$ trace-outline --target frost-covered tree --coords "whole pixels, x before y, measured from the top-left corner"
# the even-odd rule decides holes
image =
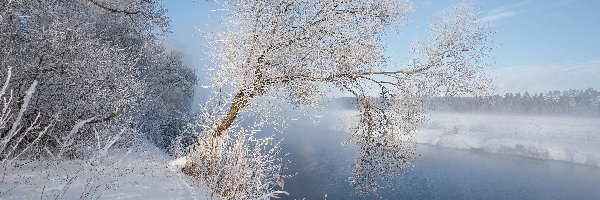
[[[285,119],[277,115],[282,106],[282,102],[291,104],[304,111],[320,108],[333,96],[334,91],[341,91],[353,95],[357,100],[358,116],[347,143],[358,146],[358,155],[350,181],[360,192],[373,191],[380,187],[379,180],[389,181],[401,170],[411,165],[414,155],[414,147],[407,142],[412,136],[417,126],[424,118],[423,108],[425,97],[442,95],[451,96],[467,94],[479,95],[488,91],[489,80],[482,70],[486,67],[486,57],[491,48],[486,44],[490,31],[477,21],[476,11],[471,3],[466,3],[450,8],[430,24],[425,41],[415,42],[411,49],[413,57],[402,63],[392,63],[385,53],[384,34],[405,22],[413,9],[411,2],[394,0],[338,1],[286,0],[268,1],[231,0],[222,2],[225,8],[221,31],[207,34],[215,67],[212,86],[215,90],[212,106],[197,123],[198,143],[188,157],[209,157],[211,145],[220,138],[230,138],[241,130],[250,134],[267,124],[281,125],[286,124]],[[188,162],[188,170],[207,164],[205,159]],[[252,125],[242,130],[240,122],[244,116],[251,116]],[[204,175],[199,180],[206,180],[212,177]]]
[[[23,94],[34,81],[38,82],[36,95],[31,99],[29,111],[24,114],[23,121],[32,122],[40,112],[40,122],[47,123],[57,119],[48,136],[42,139],[46,146],[59,146],[57,138],[66,136],[74,125],[81,120],[90,119],[82,129],[75,141],[84,145],[91,145],[93,129],[108,134],[116,134],[124,127],[142,128],[155,141],[162,141],[162,128],[151,127],[148,123],[163,125],[184,124],[180,122],[172,123],[164,121],[177,121],[180,117],[176,117],[177,110],[184,112],[191,98],[190,93],[195,81],[194,72],[181,64],[180,57],[165,50],[160,43],[160,36],[169,29],[164,7],[153,1],[105,0],[30,1],[26,0],[0,1],[0,69],[13,68],[13,89],[16,94]],[[22,99],[15,99],[10,106],[17,107],[22,103]],[[158,115],[165,115],[163,122],[155,120]]]
[[[167,51],[161,44],[162,37],[169,27],[164,8],[154,0],[133,1],[127,0],[2,0],[0,6],[0,118],[0,197],[12,192],[17,188],[32,186],[30,197],[64,199],[66,191],[73,190],[81,194],[80,199],[99,198],[105,191],[122,181],[120,175],[132,172],[126,165],[119,166],[126,157],[131,158],[130,151],[111,151],[136,142],[140,133],[162,146],[169,146],[168,141],[184,130],[185,116],[189,110],[195,75],[193,71],[182,63],[180,53]],[[83,187],[68,188],[77,183],[84,183]],[[122,157],[116,158],[111,154],[121,152]],[[24,171],[32,172],[27,174],[11,173]],[[54,173],[52,169],[61,169],[59,173]]]
[[[193,89],[196,78],[194,70],[184,65],[182,61],[182,54],[175,52],[168,52],[160,47],[151,62],[144,65],[146,69],[142,71],[140,77],[146,84],[144,94],[145,98],[138,109],[139,111],[136,115],[136,124],[138,124],[141,132],[147,133],[150,140],[154,143],[171,150],[175,144],[176,137],[181,136],[190,118],[193,95]]]

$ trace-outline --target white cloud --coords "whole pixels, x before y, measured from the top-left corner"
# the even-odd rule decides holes
[[[521,8],[530,3],[527,1],[507,6],[504,6],[493,9],[487,12],[485,16],[478,20],[478,22],[485,22],[483,23],[495,21],[500,19],[512,17],[525,12],[525,10]]]
[[[484,23],[495,21],[504,18],[506,18],[514,16],[520,13],[521,12],[515,11],[505,11],[507,12],[502,12],[497,14],[491,15],[487,15],[477,21],[477,22]]]
[[[486,14],[490,15],[494,15],[510,11],[517,9],[519,9],[525,6],[530,3],[527,0],[526,2],[522,2],[515,4],[507,6],[502,6],[491,10]]]

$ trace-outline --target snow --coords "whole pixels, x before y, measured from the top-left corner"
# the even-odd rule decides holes
[[[123,149],[111,150],[107,156],[96,160],[74,160],[62,163],[19,161],[24,165],[17,167],[11,167],[0,174],[0,178],[4,177],[0,183],[0,199],[51,199],[77,199],[81,197],[85,199],[93,198],[106,199],[211,199],[208,190],[196,186],[190,178],[178,171],[167,168],[167,164],[172,158],[156,147],[146,142],[132,149]],[[183,161],[178,158],[172,165],[177,166]]]
[[[180,157],[171,161],[167,164],[167,168],[168,168],[176,172],[179,172],[184,167],[187,162],[187,157],[185,156],[181,156],[183,157]]]
[[[472,113],[451,113],[435,112],[430,115],[429,119],[410,140],[415,143],[450,148],[469,150],[489,153],[521,156],[536,159],[560,161],[596,167],[600,167],[600,119],[566,116],[507,115]],[[357,112],[353,111],[342,111],[341,118],[345,121]],[[347,125],[342,124],[331,127],[330,129],[347,131]]]
[[[199,187],[187,176],[181,173],[181,168],[187,161],[186,156],[175,159],[167,155],[163,151],[147,142],[144,142],[130,149],[111,149],[104,157],[88,160],[74,160],[58,164],[46,162],[40,163],[22,160],[18,161],[19,167],[4,169],[0,175],[0,199],[42,199],[61,197],[65,199],[73,199],[81,197],[107,199],[210,199],[211,195],[206,188]],[[471,113],[449,113],[435,112],[430,115],[429,120],[420,128],[419,133],[409,139],[414,143],[472,151],[519,156],[536,159],[560,161],[590,166],[600,167],[600,119],[594,118],[522,115],[502,115]],[[347,130],[350,119],[357,111],[337,111],[332,117],[338,117],[345,121],[328,123],[335,130]],[[323,121],[329,122],[330,118],[322,118]]]

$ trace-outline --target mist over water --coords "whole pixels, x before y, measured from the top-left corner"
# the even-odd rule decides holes
[[[379,193],[380,199],[600,199],[600,168],[564,162],[529,158],[517,155],[505,155],[485,152],[475,149],[471,150],[448,148],[431,145],[417,145],[418,156],[413,168],[401,174],[391,187],[381,189]],[[284,134],[285,151],[290,153],[287,158],[291,161],[287,174],[298,174],[286,180],[284,189],[291,194],[282,199],[324,199],[326,193],[330,199],[378,199],[377,195],[365,196],[356,195],[354,189],[347,180],[351,172],[350,165],[354,162],[356,151],[352,146],[345,148],[340,145],[347,137],[344,132],[333,130],[338,121],[334,120],[339,114],[333,111],[327,111],[327,117],[315,125],[309,120],[298,119]]]

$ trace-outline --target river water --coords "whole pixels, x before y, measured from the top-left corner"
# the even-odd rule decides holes
[[[288,173],[298,173],[285,181],[285,188],[290,194],[282,199],[324,199],[325,195],[330,199],[600,199],[600,168],[577,165],[563,162],[530,159],[521,157],[452,149],[423,145],[417,145],[418,156],[413,168],[402,173],[394,183],[393,187],[383,189],[379,192],[379,196],[360,196],[355,194],[355,189],[346,181],[351,171],[350,166],[355,158],[355,151],[351,148],[344,149],[340,144],[345,138],[344,133],[326,130],[308,126],[299,126],[290,130],[285,136],[286,150],[291,154],[287,157],[291,162]]]

